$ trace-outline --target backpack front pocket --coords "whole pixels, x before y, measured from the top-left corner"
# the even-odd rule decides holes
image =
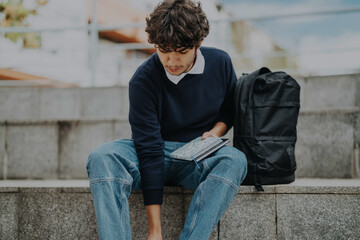
[[[294,173],[296,169],[295,154],[295,142],[291,141],[259,141],[256,148],[257,165],[256,169],[256,173],[261,175],[265,175],[271,177],[277,177],[288,176]]]

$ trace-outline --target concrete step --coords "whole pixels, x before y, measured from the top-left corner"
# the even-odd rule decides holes
[[[120,120],[83,120],[79,121],[29,121],[25,122],[21,121],[4,122],[0,123],[0,175],[1,179],[58,179],[87,178],[85,167],[88,155],[98,145],[120,138],[130,138],[131,135],[128,121]]]
[[[0,179],[87,179],[85,165],[89,154],[95,147],[103,143],[117,139],[132,137],[128,120],[118,119],[79,119],[77,120],[41,121],[0,121]],[[360,174],[360,110],[333,110],[331,111],[307,111],[300,114],[298,125],[298,140],[295,151],[298,168],[296,172],[297,177],[320,178],[358,178]],[[227,137],[232,138],[232,130]]]
[[[0,121],[19,120],[72,120],[92,118],[127,118],[128,112],[128,86],[116,86],[112,87],[82,88],[57,88],[35,87],[0,87]],[[349,75],[312,77],[303,78],[299,77],[297,79],[302,88],[301,95],[301,110],[323,110],[360,108],[360,74]]]
[[[360,108],[360,74],[353,74],[351,75],[344,75],[322,76],[314,76],[303,78],[296,78],[301,86],[301,106],[302,110],[322,110],[343,109]]]
[[[265,192],[257,192],[252,186],[241,186],[236,197],[220,222],[220,229],[215,229],[211,239],[229,239],[359,239],[360,233],[360,180],[328,179],[299,179],[290,185],[265,186]],[[13,180],[11,181],[0,181],[0,239],[97,239],[96,223],[90,191],[86,180],[61,180],[27,181]],[[165,239],[177,239],[181,231],[192,194],[192,192],[178,187],[166,187],[162,212],[164,235]],[[146,216],[142,200],[141,192],[133,192],[130,197],[130,214],[133,239],[146,239]]]
[[[128,112],[128,87],[108,87],[86,88],[58,88],[18,87],[14,88],[8,87],[2,87],[0,90],[0,120],[6,121],[13,120],[20,120],[24,121],[35,120],[72,120],[94,118],[127,118]]]
[[[295,152],[298,168],[296,172],[296,177],[307,178],[360,178],[360,172],[360,112],[357,110],[332,110],[330,111],[307,111],[300,114],[297,127],[298,139],[296,145]]]
[[[127,118],[129,106],[128,105],[129,100],[127,87],[113,86],[115,87],[81,88],[60,88],[18,87],[14,88],[8,87],[4,87],[0,88],[0,116],[0,120],[4,121],[15,120],[29,121],[40,120],[72,120],[94,118]]]

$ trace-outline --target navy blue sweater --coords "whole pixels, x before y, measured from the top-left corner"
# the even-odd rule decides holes
[[[143,194],[145,205],[162,203],[164,180],[164,141],[170,141],[187,142],[210,130],[218,122],[224,122],[229,130],[232,125],[232,100],[236,77],[229,55],[223,51],[213,48],[201,47],[201,52],[205,60],[205,68],[203,74],[188,74],[176,85],[167,78],[165,71],[156,53],[139,67],[130,81],[129,86],[130,109],[129,114],[129,121],[131,125],[132,135],[139,160]]]

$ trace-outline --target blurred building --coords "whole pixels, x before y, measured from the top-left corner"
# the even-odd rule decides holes
[[[71,83],[81,85],[85,81],[91,77],[88,68],[88,35],[87,31],[79,30],[66,30],[68,26],[87,27],[87,1],[83,0],[71,1],[65,0],[63,1],[51,1],[46,5],[38,9],[36,16],[29,16],[26,20],[29,26],[37,28],[45,28],[51,31],[42,31],[40,35],[38,47],[30,48],[23,45],[23,41],[20,40],[15,43],[10,41],[4,37],[0,37],[0,68],[5,68],[31,75],[67,83]],[[53,31],[54,27],[62,29],[58,31]],[[24,1],[25,5],[32,1]]]
[[[232,58],[234,66],[238,71],[249,72],[253,71],[261,66],[266,66],[272,69],[291,69],[293,73],[297,73],[298,66],[296,57],[289,57],[287,50],[278,44],[267,34],[249,22],[244,21],[232,22],[232,37],[231,35],[233,50]]]
[[[97,23],[101,26],[114,26],[130,24],[137,22],[144,22],[144,27],[99,31],[99,40],[93,49],[90,42],[90,35],[87,30],[88,24],[91,24],[92,0],[62,1],[51,1],[46,5],[38,9],[38,16],[31,16],[28,20],[30,26],[39,28],[44,27],[50,30],[41,32],[36,46],[26,47],[22,41],[14,43],[0,36],[0,68],[10,70],[14,73],[28,74],[26,80],[33,77],[37,80],[46,79],[78,86],[88,86],[92,84],[91,80],[92,68],[90,59],[92,51],[96,50],[96,57],[95,86],[126,85],[138,66],[154,52],[153,47],[136,49],[122,45],[132,43],[147,44],[147,37],[144,30],[146,14],[155,7],[158,1],[147,0],[145,4],[141,5],[140,1],[132,2],[117,0],[97,0]],[[231,24],[226,20],[230,14],[223,9],[215,0],[202,1],[203,8],[211,22],[209,35],[202,45],[209,46],[214,46],[227,51],[232,57],[237,72],[247,72],[264,65],[277,69],[290,67],[296,69],[296,63],[284,57],[271,58],[266,55],[274,51],[285,51],[282,47],[273,42],[270,37],[248,22],[235,22]],[[67,30],[69,26],[78,28],[80,30]],[[51,27],[59,30],[51,31]]]

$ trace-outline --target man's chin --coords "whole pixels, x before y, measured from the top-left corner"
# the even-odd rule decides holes
[[[177,76],[181,75],[183,73],[180,71],[173,71],[166,69],[166,70],[170,75]]]

